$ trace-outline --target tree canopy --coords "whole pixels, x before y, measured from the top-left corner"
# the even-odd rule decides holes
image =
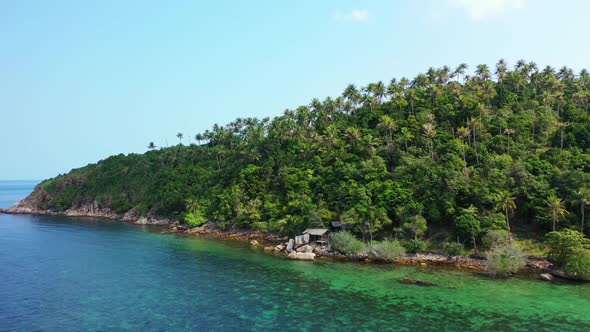
[[[494,68],[479,64],[470,76],[466,66],[433,68],[411,80],[404,78],[369,84],[365,87],[347,86],[341,96],[312,101],[272,119],[239,118],[226,125],[215,125],[204,133],[177,134],[179,145],[160,149],[151,141],[145,154],[118,155],[42,182],[33,194],[41,198],[38,207],[60,211],[90,203],[123,213],[132,209],[140,214],[154,214],[199,224],[207,220],[223,227],[253,228],[284,234],[298,233],[309,224],[342,219],[366,239],[374,237],[388,238],[403,227],[415,238],[423,234],[426,226],[453,229],[459,217],[459,238],[475,244],[475,238],[487,230],[498,229],[498,213],[503,214],[508,232],[527,226],[542,234],[552,229],[573,227],[584,230],[583,218],[588,202],[587,188],[590,181],[590,76],[585,69],[577,74],[567,67],[539,69],[535,63],[520,60],[512,70],[501,59]],[[194,142],[182,141],[186,137],[194,137]]]

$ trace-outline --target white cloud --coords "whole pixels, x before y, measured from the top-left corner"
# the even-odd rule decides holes
[[[451,6],[462,10],[472,19],[477,21],[489,18],[498,17],[524,8],[526,4],[527,0],[448,0]]]
[[[347,12],[339,12],[334,14],[334,16],[335,20],[339,21],[354,22],[364,22],[368,20],[370,16],[370,14],[368,10],[362,9],[357,9]]]

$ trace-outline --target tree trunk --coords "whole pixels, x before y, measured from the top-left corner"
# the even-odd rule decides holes
[[[466,156],[465,147],[465,143],[463,143],[462,145],[463,159],[466,166]]]
[[[585,205],[583,202],[581,205],[581,233],[584,234],[584,227],[585,211]]]
[[[560,135],[560,150],[563,150],[563,136],[564,130],[565,129],[561,128]]]
[[[475,126],[473,129],[473,144],[476,158],[476,162],[479,167],[479,161],[477,148],[476,143],[476,137]]]
[[[508,232],[508,236],[509,244],[513,243],[512,242],[512,238],[510,225],[509,220],[508,210],[507,208],[505,209],[506,223]]]
[[[507,135],[507,152],[509,156],[510,154],[510,137],[511,136]]]

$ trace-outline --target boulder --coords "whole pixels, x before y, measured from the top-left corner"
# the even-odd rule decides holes
[[[289,239],[288,243],[287,244],[286,250],[289,252],[291,252],[293,250],[294,244],[295,244],[294,239]]]
[[[264,247],[264,251],[274,251],[275,249],[275,248],[271,246],[266,246],[268,247]]]
[[[300,253],[312,253],[314,248],[308,245],[304,245],[300,247],[295,250]]]
[[[541,280],[548,281],[552,281],[554,280],[554,276],[548,273],[543,273],[539,275],[539,277]]]
[[[274,250],[279,252],[284,250],[285,248],[285,246],[281,244],[280,244],[276,246],[275,246]]]
[[[254,246],[258,246],[260,243],[256,240],[251,240],[250,243],[250,245]]]
[[[297,260],[312,261],[315,259],[315,254],[313,253],[307,253],[295,252],[291,252],[288,256],[289,259]]]

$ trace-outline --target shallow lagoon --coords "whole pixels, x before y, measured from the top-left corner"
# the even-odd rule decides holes
[[[590,284],[548,283],[525,277],[500,280],[465,272],[401,266],[346,263],[324,260],[313,262],[292,261],[254,249],[243,243],[203,239],[183,235],[159,234],[162,229],[87,218],[69,218],[46,216],[0,215],[0,330],[278,330],[464,330],[544,330],[575,331],[590,330]],[[434,282],[436,287],[423,287],[400,284],[398,280],[405,277]]]

